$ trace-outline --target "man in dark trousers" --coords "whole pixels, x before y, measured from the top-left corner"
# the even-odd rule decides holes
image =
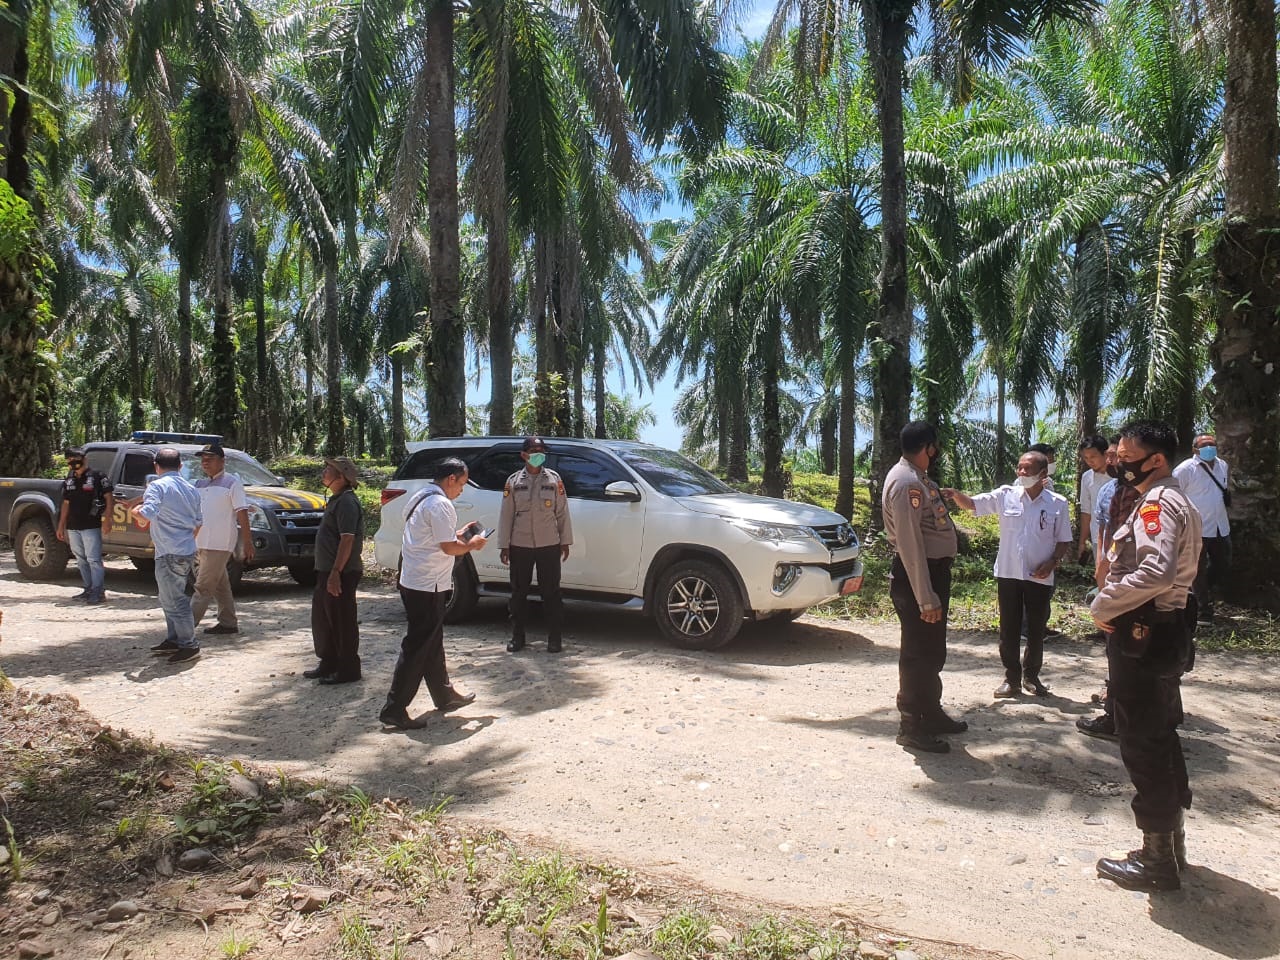
[[[102,557],[102,538],[111,528],[111,515],[114,508],[114,487],[110,479],[100,472],[87,467],[83,448],[66,448],[65,455],[69,472],[63,483],[63,496],[56,533],[58,540],[68,543],[77,562],[84,590],[71,599],[82,600],[91,605],[101,604],[105,599],[104,581],[105,569]]]
[[[1112,698],[1122,761],[1136,789],[1132,807],[1138,827],[1143,831],[1143,846],[1123,859],[1099,859],[1097,875],[1131,890],[1179,890],[1179,870],[1186,863],[1183,811],[1191,806],[1192,796],[1177,726],[1184,720],[1179,678],[1191,659],[1191,624],[1188,612],[1188,596],[1196,575],[1201,544],[1201,517],[1172,476],[1177,441],[1174,429],[1158,421],[1136,421],[1121,429],[1118,452],[1119,481],[1141,494],[1133,510],[1113,532],[1106,580],[1090,608],[1095,623],[1108,637],[1109,694]]]
[[[508,652],[517,652],[525,647],[529,592],[535,567],[548,630],[547,652],[558,653],[562,648],[562,602],[560,590],[561,564],[568,558],[573,540],[565,488],[559,474],[544,466],[548,447],[540,437],[530,436],[523,442],[521,456],[526,466],[512,475],[505,484],[501,511],[497,531],[501,562],[510,565],[512,637],[507,646]]]
[[[448,673],[443,643],[444,617],[451,593],[455,558],[483,548],[488,541],[470,525],[456,531],[457,514],[452,502],[461,494],[468,481],[468,467],[458,458],[448,458],[433,466],[432,480],[407,503],[402,539],[399,588],[408,621],[389,692],[378,719],[385,725],[401,729],[419,729],[427,725],[426,715],[412,719],[406,711],[424,680],[437,710],[448,713],[474,701],[474,694],[464,694],[453,687]]]
[[[898,707],[901,717],[897,743],[907,748],[937,753],[949,752],[950,745],[936,734],[963,733],[969,725],[948,716],[941,707],[942,684],[940,674],[946,659],[946,632],[951,583],[951,566],[958,548],[956,530],[938,487],[926,472],[940,452],[935,426],[920,420],[906,424],[900,435],[902,458],[887,474],[882,497],[885,532],[894,553],[889,590],[901,625]]]
[[[362,574],[361,554],[364,536],[363,509],[354,491],[360,483],[355,463],[348,457],[325,459],[321,480],[330,492],[315,543],[316,588],[313,597],[311,620],[315,653],[320,662],[317,667],[304,671],[303,676],[325,685],[350,683],[361,679],[360,642],[357,614],[356,590]]]

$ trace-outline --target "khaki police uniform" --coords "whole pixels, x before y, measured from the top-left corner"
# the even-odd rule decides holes
[[[1108,554],[1110,568],[1104,585],[1090,607],[1094,618],[1115,628],[1108,638],[1109,687],[1123,762],[1137,790],[1132,805],[1138,827],[1149,833],[1169,833],[1180,828],[1182,809],[1191,807],[1191,793],[1177,727],[1183,719],[1179,677],[1192,661],[1191,631],[1195,616],[1188,610],[1188,595],[1196,576],[1201,542],[1201,518],[1172,476],[1156,481],[1114,532]]]
[[[526,467],[513,474],[505,484],[501,511],[497,531],[499,548],[508,550],[512,592],[510,606],[512,621],[512,643],[517,647],[524,645],[529,593],[535,568],[548,629],[548,648],[556,651],[561,646],[562,604],[560,589],[562,546],[573,544],[572,531],[564,483],[555,471],[544,467],[535,472]]]
[[[952,563],[958,549],[956,529],[937,485],[927,475],[904,457],[887,473],[882,499],[885,532],[894,553],[889,590],[901,625],[898,707],[906,720],[932,717],[941,712],[942,684],[940,674],[946,660],[946,621],[950,596]],[[934,624],[923,621],[920,615],[922,610],[941,610],[942,618]]]

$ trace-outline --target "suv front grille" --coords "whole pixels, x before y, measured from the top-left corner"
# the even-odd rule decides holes
[[[843,523],[836,525],[813,527],[813,532],[830,551],[835,551],[845,549],[858,543],[856,535],[850,523]]]
[[[828,571],[833,579],[841,579],[847,577],[853,573],[858,562],[854,559],[847,560],[835,563],[822,565],[822,567]]]

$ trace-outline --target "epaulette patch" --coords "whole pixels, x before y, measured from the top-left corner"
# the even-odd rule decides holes
[[[1154,536],[1160,533],[1162,528],[1160,519],[1161,509],[1159,501],[1145,504],[1139,509],[1139,516],[1148,535]]]
[[[563,481],[557,481],[557,493],[562,496],[566,495],[565,487]]]
[[[511,487],[510,483],[504,484],[504,489],[503,494],[504,498],[509,497],[511,493]]]

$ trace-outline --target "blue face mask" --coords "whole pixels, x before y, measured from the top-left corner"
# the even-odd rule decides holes
[[[546,458],[546,454],[538,452],[529,454],[528,461],[529,466],[536,468],[541,468],[545,462]]]
[[[1216,458],[1217,453],[1216,446],[1211,445],[1207,445],[1198,449],[1198,455],[1201,460],[1207,462],[1213,462]]]

